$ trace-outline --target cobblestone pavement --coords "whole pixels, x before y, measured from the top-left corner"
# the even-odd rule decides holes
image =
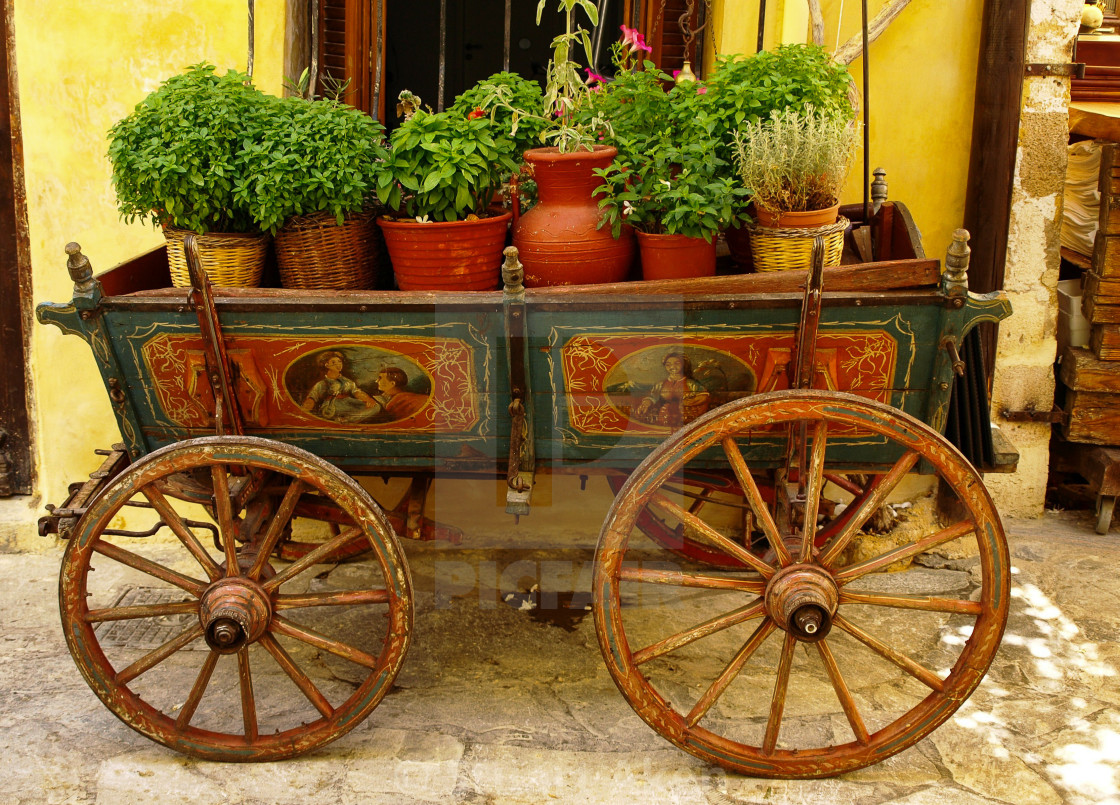
[[[469,496],[437,510],[438,517],[470,532],[461,546],[426,543],[406,545],[417,597],[415,638],[395,688],[368,720],[340,740],[293,761],[253,765],[205,763],[180,756],[132,732],[103,707],[83,682],[67,652],[58,621],[57,587],[58,551],[0,555],[0,690],[0,752],[5,759],[0,800],[9,803],[299,803],[618,803],[894,803],[905,805],[1120,803],[1120,581],[1117,570],[1119,528],[1098,537],[1087,514],[1065,513],[1007,523],[1013,566],[1010,621],[992,670],[973,696],[931,737],[876,766],[828,780],[776,781],[736,776],[680,752],[649,729],[627,706],[602,665],[591,615],[583,606],[589,600],[591,547],[603,509],[587,504],[566,518],[541,510],[515,528],[509,518],[476,514]],[[553,608],[531,609],[524,594],[532,578],[559,597]],[[844,670],[858,679],[859,667]]]

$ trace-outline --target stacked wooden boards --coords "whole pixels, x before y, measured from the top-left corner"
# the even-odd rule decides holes
[[[1120,445],[1120,143],[1105,143],[1102,149],[1099,185],[1101,197],[1099,224],[1091,267],[1086,274],[1082,294],[1082,310],[1090,325],[1089,350],[1069,346],[1062,356],[1059,378],[1066,388],[1064,406],[1068,419],[1062,433],[1069,441],[1108,445]]]

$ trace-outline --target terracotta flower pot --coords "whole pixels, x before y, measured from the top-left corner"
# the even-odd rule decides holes
[[[836,222],[838,217],[839,203],[829,208],[799,212],[783,212],[776,214],[761,208],[756,207],[753,213],[759,226],[770,228],[809,228],[829,225]]]
[[[394,220],[384,217],[377,220],[384,236],[398,286],[402,290],[495,290],[499,285],[503,250],[512,213],[506,212],[486,218],[470,221],[420,223],[413,220]]]
[[[714,276],[716,269],[716,248],[715,239],[709,242],[702,238],[682,235],[654,234],[638,231],[637,236],[641,256],[642,274],[644,280],[676,279]]]
[[[529,149],[523,157],[533,168],[538,190],[538,204],[516,220],[513,227],[513,245],[519,249],[519,258],[525,269],[525,285],[530,287],[617,282],[626,279],[635,254],[635,243],[632,231],[626,226],[618,239],[613,238],[610,227],[599,229],[600,211],[592,192],[603,182],[592,170],[609,166],[617,153],[614,147],[597,145],[592,152],[580,150],[562,155],[556,148]]]

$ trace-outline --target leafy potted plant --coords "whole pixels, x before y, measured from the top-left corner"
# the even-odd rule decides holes
[[[182,242],[187,231],[196,232],[204,266],[216,284],[256,286],[259,282],[268,243],[267,235],[261,233],[244,201],[237,198],[236,183],[243,170],[242,144],[254,140],[267,124],[268,97],[251,86],[247,75],[231,70],[220,76],[213,65],[202,63],[168,79],[110,129],[108,154],[120,215],[127,222],[148,220],[163,227],[168,243],[168,259],[174,285],[190,285]]]
[[[684,122],[707,131],[716,142],[717,155],[730,166],[734,164],[733,132],[748,125],[769,119],[772,112],[790,109],[803,110],[809,105],[823,113],[849,120],[855,118],[854,87],[846,66],[836,63],[822,47],[810,44],[790,44],[751,55],[720,55],[703,88],[686,103]],[[742,266],[750,266],[751,258],[746,228],[725,230],[727,242],[734,260]]]
[[[650,142],[648,150],[627,160],[617,159],[609,169],[598,171],[605,183],[598,189],[604,224],[617,231],[624,222],[636,229],[644,280],[712,276],[716,269],[716,236],[723,227],[738,226],[745,204],[746,190],[727,173],[710,140],[694,139],[678,144],[670,142],[669,132],[663,132],[660,145]]]
[[[846,222],[836,223],[840,193],[846,180],[859,138],[859,123],[810,107],[802,111],[794,110],[774,111],[768,120],[748,124],[735,134],[736,161],[742,183],[750,192],[758,223],[750,232],[756,268],[760,270],[805,266],[815,235],[827,235],[828,244],[827,265],[838,265]],[[778,229],[793,229],[803,234],[802,238],[793,238]]]
[[[493,136],[485,115],[464,117],[452,111],[433,113],[420,109],[392,133],[387,170],[378,178],[377,195],[390,212],[378,220],[386,240],[398,287],[404,290],[491,290],[498,286],[502,252],[511,213],[491,206],[501,186],[502,175],[517,167],[510,140]]]
[[[246,207],[259,227],[273,233],[282,284],[288,288],[319,289],[361,289],[374,287],[379,246],[373,201],[379,175],[385,170],[384,130],[381,124],[360,111],[331,100],[309,100],[295,97],[273,100],[265,125],[254,140],[245,142],[242,157],[244,171],[237,177],[235,199]]]
[[[614,282],[627,278],[636,249],[630,228],[622,227],[616,235],[599,227],[599,209],[593,195],[601,181],[594,171],[608,167],[618,152],[614,147],[599,142],[610,132],[610,125],[588,101],[593,89],[580,74],[581,67],[573,57],[574,46],[581,44],[590,62],[590,41],[586,30],[573,26],[575,8],[581,8],[593,26],[598,23],[597,9],[590,0],[560,0],[560,9],[566,14],[566,32],[554,38],[544,97],[544,111],[551,124],[542,131],[541,140],[555,145],[526,151],[524,157],[538,188],[538,205],[513,223],[513,240],[525,269],[525,284],[529,287]],[[623,26],[627,53],[649,50],[638,32]],[[537,17],[538,23],[547,0],[540,0]]]

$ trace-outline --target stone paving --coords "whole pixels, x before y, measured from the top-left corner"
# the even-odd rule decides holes
[[[0,752],[5,759],[0,798],[4,803],[299,803],[619,803],[898,803],[905,805],[1120,803],[1120,581],[1116,568],[1120,528],[1098,537],[1087,514],[1065,513],[1007,523],[1014,569],[1010,619],[1001,650],[977,692],[932,737],[876,766],[828,780],[776,781],[737,776],[684,754],[657,736],[629,709],[603,667],[590,614],[581,607],[589,589],[590,547],[603,512],[598,504],[580,506],[568,517],[541,510],[515,528],[507,517],[482,514],[469,496],[437,511],[438,517],[470,532],[463,545],[407,544],[417,597],[416,636],[394,690],[366,722],[338,741],[293,761],[251,765],[204,763],[177,755],[126,728],[91,694],[68,655],[57,620],[58,551],[0,555],[0,690]],[[561,606],[548,616],[525,605],[523,576],[535,574],[546,590],[557,590]]]

